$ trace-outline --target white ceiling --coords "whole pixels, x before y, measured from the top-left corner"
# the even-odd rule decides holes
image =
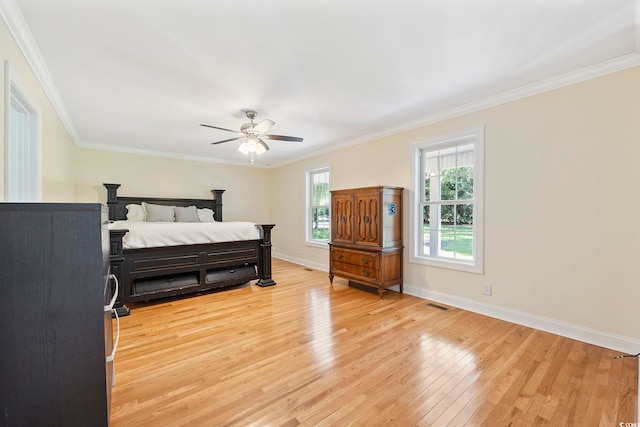
[[[257,120],[268,118],[276,122],[270,133],[305,137],[302,143],[269,141],[271,150],[255,159],[255,166],[278,166],[291,161],[486,106],[638,64],[638,0],[244,0],[1,0],[1,12],[35,69],[78,146],[99,148],[245,165],[251,164],[248,157],[238,152],[239,141],[213,146],[209,143],[234,136],[230,133],[198,126],[200,122],[237,130],[247,120],[243,111],[254,108],[259,114]]]

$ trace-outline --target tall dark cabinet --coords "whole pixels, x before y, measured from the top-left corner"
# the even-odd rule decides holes
[[[108,426],[113,362],[109,362],[113,343],[111,311],[112,289],[109,272],[109,241],[107,209],[99,204],[25,203],[0,203],[0,282],[2,306],[0,325],[0,426]]]

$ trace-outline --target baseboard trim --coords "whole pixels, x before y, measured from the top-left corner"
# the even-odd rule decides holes
[[[307,267],[327,272],[327,274],[329,270],[327,264],[323,264],[310,262],[308,260],[294,257],[275,252],[272,252],[272,257],[280,259]]]
[[[640,340],[628,337],[588,328],[578,325],[503,307],[477,301],[449,294],[427,290],[409,285],[405,283],[403,287],[406,294],[473,312],[491,317],[540,330],[617,351],[627,354],[635,354],[640,352]],[[277,253],[273,253],[273,257],[323,271],[328,272],[327,264],[313,263],[306,260]],[[640,390],[640,368],[638,374],[638,386]],[[637,404],[640,409],[640,392]]]
[[[591,344],[628,354],[637,354],[640,350],[640,340],[589,328],[574,324],[521,311],[510,309],[457,296],[415,287],[404,283],[404,289],[405,293],[425,299],[459,308],[513,323],[529,327]]]
[[[526,312],[511,309],[466,298],[416,287],[405,283],[404,288],[405,293],[428,300],[459,308],[473,312],[551,333],[628,354],[635,354],[640,352],[640,340],[625,336],[610,333],[567,322],[541,316]],[[323,271],[328,272],[328,267],[324,264],[310,262],[306,260],[274,252],[273,257]]]

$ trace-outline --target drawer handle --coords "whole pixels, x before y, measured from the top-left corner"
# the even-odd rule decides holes
[[[336,257],[338,259],[342,259],[344,258],[343,254],[337,254]]]
[[[363,263],[364,264],[368,264],[370,261],[370,259],[366,258],[361,258],[361,260]]]
[[[368,276],[372,274],[373,273],[367,270],[363,270],[363,274],[366,276]]]

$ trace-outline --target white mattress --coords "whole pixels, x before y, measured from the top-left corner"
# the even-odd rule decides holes
[[[123,237],[123,249],[131,249],[209,243],[260,239],[260,231],[254,222],[220,222],[194,223],[123,221],[115,221],[109,225],[109,229],[125,229],[129,230]]]

